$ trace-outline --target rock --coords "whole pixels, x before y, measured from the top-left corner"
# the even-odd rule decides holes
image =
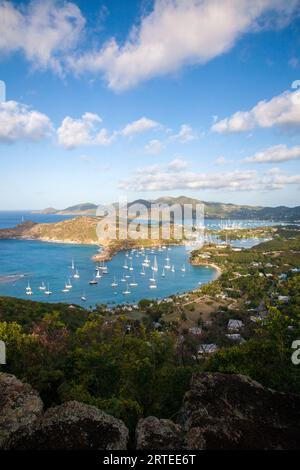
[[[179,415],[179,421],[185,432],[185,447],[189,449],[300,449],[300,397],[290,394],[280,393],[264,387],[260,384],[242,375],[233,375],[217,373],[206,373],[204,374],[195,374],[192,379],[191,390],[186,393]]]
[[[122,450],[126,449],[128,440],[128,430],[123,422],[107,414],[95,407],[84,404],[74,401],[70,401],[56,407],[49,408],[41,418],[31,426],[21,429],[12,436],[8,443],[7,448],[17,450],[28,450],[32,449],[41,450],[80,450],[84,449],[103,450]]]
[[[136,429],[136,448],[140,450],[148,449],[161,450],[159,449],[168,450],[175,450],[183,448],[183,433],[181,427],[170,420],[164,419],[159,419],[150,415],[149,417],[140,420]]]
[[[22,426],[28,426],[34,423],[41,414],[43,409],[43,404],[40,398],[30,385],[20,382],[15,376],[4,373],[0,373],[0,449],[3,448],[7,439]]]

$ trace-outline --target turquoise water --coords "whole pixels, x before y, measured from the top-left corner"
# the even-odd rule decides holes
[[[97,285],[89,285],[89,281],[94,278],[96,264],[92,261],[92,257],[96,252],[96,246],[90,246],[47,243],[36,241],[12,240],[0,240],[0,295],[11,296],[27,299],[51,302],[65,302],[93,306],[98,303],[105,303],[111,305],[117,303],[135,303],[143,298],[162,298],[196,288],[201,283],[206,283],[214,279],[217,271],[208,267],[193,267],[188,262],[189,254],[184,247],[177,246],[171,247],[170,251],[146,251],[152,265],[156,255],[158,268],[156,289],[150,289],[152,273],[151,268],[145,268],[145,277],[140,274],[144,257],[136,252],[132,254],[133,271],[124,270],[125,253],[119,253],[108,264],[108,274],[103,274]],[[12,227],[24,220],[31,220],[37,222],[57,222],[73,216],[66,216],[39,214],[32,214],[27,211],[20,211],[10,212],[0,212],[0,228]],[[237,224],[241,227],[271,225],[273,222],[243,220],[227,222],[230,226]],[[206,219],[205,225],[211,228],[221,228],[226,222],[213,219]],[[170,257],[170,265],[174,264],[175,272],[165,269],[165,278],[161,276],[166,257]],[[42,282],[49,284],[52,295],[48,296],[38,289]],[[73,260],[81,278],[74,280],[71,266]],[[63,294],[62,289],[70,278],[72,286],[69,292]],[[32,296],[26,296],[26,287],[29,282],[33,292]],[[125,282],[121,282],[122,274],[131,275]],[[115,287],[110,286],[115,278],[119,286]],[[127,285],[134,281],[138,283],[135,287]],[[88,299],[84,302],[80,299],[83,295]],[[127,296],[122,293],[127,290],[131,291]],[[186,272],[180,271],[184,264]],[[238,247],[240,242],[234,242]],[[129,265],[131,260],[126,258]],[[250,240],[249,245],[254,242]]]
[[[48,243],[36,241],[12,240],[0,240],[0,295],[11,296],[26,299],[51,302],[62,302],[75,303],[90,306],[101,303],[113,304],[127,302],[134,303],[143,298],[161,298],[190,290],[197,287],[200,283],[207,283],[215,277],[216,272],[213,268],[197,267],[191,266],[188,262],[188,253],[184,247],[173,246],[170,250],[157,251],[145,251],[152,264],[156,255],[158,268],[156,289],[149,289],[152,272],[151,268],[145,268],[145,277],[140,274],[144,258],[141,254],[134,252],[131,261],[123,252],[116,255],[111,262],[107,263],[108,269],[108,274],[103,274],[97,285],[89,285],[89,281],[94,277],[96,264],[90,259],[96,252],[96,247],[90,246]],[[165,269],[165,279],[161,275],[166,256],[170,258],[170,263],[175,265],[175,273]],[[38,289],[43,281],[46,286],[49,284],[52,295],[48,296]],[[135,288],[128,286],[131,293],[126,296],[122,293],[133,280],[133,276],[138,284]],[[72,258],[81,278],[77,279],[72,278]],[[65,283],[70,279],[73,286],[68,293],[61,293]],[[28,297],[25,292],[29,280],[34,295]],[[122,269],[126,258],[129,266],[132,260],[133,271]],[[122,274],[131,275],[125,282],[121,282]],[[116,277],[117,287],[110,286]],[[85,303],[81,299],[83,293],[87,299]],[[186,271],[182,273],[181,268],[184,263]]]

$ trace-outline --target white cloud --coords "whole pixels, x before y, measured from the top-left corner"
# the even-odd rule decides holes
[[[221,156],[217,158],[215,162],[218,166],[227,165],[231,164],[232,162],[233,164],[233,160],[227,159],[223,156]]]
[[[141,19],[139,26],[135,26],[131,31],[128,38],[123,45],[119,45],[115,38],[111,38],[107,43],[95,50],[84,53],[79,57],[69,59],[69,66],[79,73],[86,72],[103,73],[108,83],[109,87],[115,90],[125,90],[153,77],[160,76],[177,71],[185,65],[196,64],[202,64],[230,50],[242,34],[248,32],[254,32],[265,27],[280,27],[289,21],[298,4],[298,0],[250,0],[194,0],[155,0],[153,11]],[[272,12],[267,21],[264,15],[267,11]]]
[[[172,135],[170,138],[170,140],[176,140],[182,143],[185,143],[196,139],[197,138],[196,134],[193,130],[191,126],[187,124],[182,124],[178,133],[179,134]]]
[[[5,53],[11,53],[17,51],[21,51],[34,67],[45,68],[51,68],[57,72],[62,74],[62,61],[65,53],[74,48],[78,43],[85,24],[85,20],[82,15],[79,8],[73,3],[53,0],[38,0],[32,1],[28,4],[19,2],[19,4],[2,0],[0,4],[1,31],[0,40],[0,52]]]
[[[223,133],[230,133],[246,131],[253,129],[256,127],[266,128],[270,128],[274,126],[287,127],[300,127],[300,90],[295,91],[286,91],[268,101],[265,100],[261,101],[249,111],[238,111],[228,118],[216,122],[211,128],[214,132]]]
[[[68,116],[63,120],[61,125],[57,130],[58,142],[67,149],[71,149],[79,146],[90,145],[108,145],[112,142],[113,138],[105,128],[99,129],[97,125],[102,121],[101,117],[96,114],[90,113],[84,113],[80,119],[74,119]]]
[[[130,136],[134,134],[137,134],[145,132],[160,127],[159,123],[153,120],[149,119],[145,117],[140,118],[140,119],[126,125],[119,133],[120,134],[124,136]]]
[[[175,171],[180,171],[187,168],[188,164],[187,161],[184,160],[180,158],[175,158],[174,160],[170,162],[167,166],[168,170]]]
[[[51,132],[52,128],[50,119],[44,114],[32,109],[28,106],[14,101],[9,101],[5,102],[0,102],[0,142],[12,143],[21,140],[39,141],[46,137]]]
[[[164,147],[163,143],[160,140],[156,139],[152,139],[146,144],[145,149],[146,153],[155,155],[161,153]]]
[[[300,146],[295,146],[290,148],[283,144],[279,144],[268,148],[262,151],[258,152],[254,155],[250,157],[248,157],[243,161],[251,163],[277,163],[300,159]]]
[[[255,170],[223,172],[199,173],[188,171],[179,171],[178,168],[174,168],[172,162],[165,165],[156,165],[149,167],[138,169],[131,179],[124,180],[120,182],[119,186],[122,190],[133,191],[196,190],[247,191],[259,191],[281,189],[288,185],[300,184],[300,175],[287,175],[276,171],[260,175]]]

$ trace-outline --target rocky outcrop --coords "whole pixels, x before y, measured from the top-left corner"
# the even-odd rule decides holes
[[[34,423],[41,414],[43,409],[43,404],[40,398],[30,385],[20,382],[15,376],[4,373],[0,373],[0,450],[4,446],[6,441],[19,429],[24,426],[29,426]]]
[[[123,422],[103,412],[96,407],[87,405],[75,401],[71,401],[59,406],[48,409],[42,417],[31,426],[25,427],[16,432],[7,444],[7,449],[22,450],[28,450],[32,449],[41,450],[58,450],[62,449],[71,450],[123,450],[127,448],[128,436],[128,430]]]
[[[177,426],[171,421],[160,420],[151,417],[140,421],[136,431],[137,448],[146,449],[169,449],[173,448],[200,449],[300,449],[300,397],[290,394],[279,393],[264,387],[260,384],[242,375],[233,375],[217,373],[206,373],[204,374],[195,374],[192,379],[191,388],[185,395],[182,407],[179,413]]]
[[[170,450],[183,449],[183,432],[180,426],[174,423],[173,421],[165,419],[161,419],[151,416],[140,420],[136,429],[136,448],[140,450],[149,449],[157,449]]]
[[[145,450],[216,449],[300,449],[300,397],[290,394],[275,392],[244,376],[215,373],[206,373],[193,375],[190,389],[185,395],[176,423],[170,420],[157,418],[152,416],[140,420],[136,429],[136,448]],[[25,450],[30,449],[79,449],[122,450],[127,448],[128,440],[128,430],[123,422],[103,412],[95,407],[72,401],[56,407],[50,408],[42,415],[43,405],[37,393],[28,385],[24,384],[11,375],[2,373],[0,377],[0,448]]]
[[[300,448],[300,398],[290,394],[279,393],[264,387],[258,383],[242,375],[232,375],[217,373],[194,374],[191,385],[191,389],[186,393],[179,416],[179,420],[185,432],[185,447],[191,449],[293,449]]]

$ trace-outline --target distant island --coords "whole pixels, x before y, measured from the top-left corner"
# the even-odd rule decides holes
[[[283,206],[271,207],[230,204],[226,204],[218,202],[209,202],[183,196],[176,197],[166,196],[153,200],[139,199],[128,203],[128,207],[135,205],[148,208],[151,204],[164,204],[170,206],[176,204],[182,205],[189,204],[196,206],[196,204],[204,204],[205,212],[205,217],[219,219],[247,219],[284,221],[295,222],[300,220],[300,206],[292,207]],[[87,202],[75,205],[62,209],[48,208],[38,211],[32,211],[32,213],[67,215],[88,215],[95,216],[99,205]],[[108,206],[100,205],[103,210]]]

